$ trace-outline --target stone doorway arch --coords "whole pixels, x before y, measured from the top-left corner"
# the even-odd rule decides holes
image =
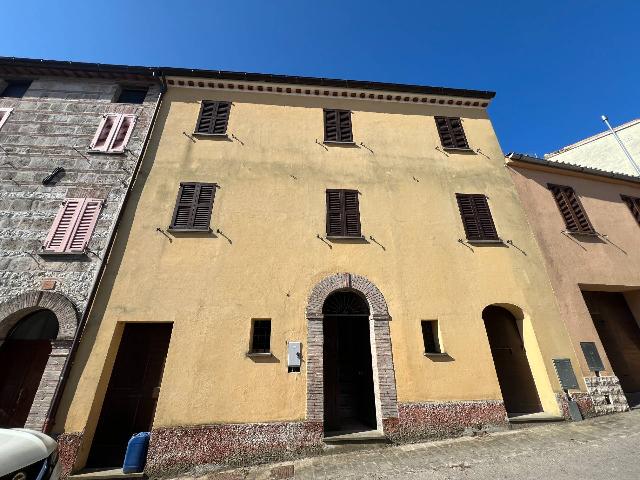
[[[58,335],[52,342],[52,348],[41,380],[24,427],[42,431],[57,386],[72,345],[78,326],[78,315],[74,304],[65,296],[55,292],[35,291],[29,291],[12,298],[0,304],[0,347],[14,326],[27,315],[38,310],[49,310],[55,314],[58,322]]]
[[[387,435],[392,435],[398,421],[397,395],[389,326],[390,316],[385,298],[378,288],[365,277],[348,273],[338,273],[324,278],[314,286],[309,297],[306,312],[308,334],[307,341],[307,421],[320,424],[324,424],[324,371],[323,358],[324,336],[324,316],[322,311],[326,298],[336,291],[349,290],[358,292],[365,298],[369,306],[369,316],[371,335],[371,352],[373,361],[374,389],[378,430]]]

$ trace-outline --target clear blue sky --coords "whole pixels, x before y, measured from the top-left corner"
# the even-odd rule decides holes
[[[640,3],[636,0],[609,1],[593,0],[488,1],[272,0],[114,0],[98,2],[93,0],[26,0],[3,2],[0,55],[65,60],[156,66],[174,66],[342,78],[492,90],[498,94],[489,110],[504,151],[518,151],[540,155],[605,129],[599,116],[606,112],[614,126],[640,116],[638,32],[640,27]]]

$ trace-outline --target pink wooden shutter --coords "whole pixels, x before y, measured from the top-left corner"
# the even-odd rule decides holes
[[[0,109],[0,128],[2,128],[2,127],[8,118],[13,109],[10,108],[4,108]]]
[[[70,239],[65,251],[71,253],[83,253],[88,243],[95,228],[100,211],[102,207],[103,201],[98,199],[89,198],[84,200],[84,205]]]
[[[119,114],[108,114],[103,116],[103,118],[93,139],[90,146],[90,149],[98,151],[107,151],[115,133],[117,125],[120,123],[121,115]]]
[[[79,198],[69,198],[64,201],[59,210],[50,229],[43,245],[44,252],[64,252],[68,243],[80,213],[85,203],[85,199]]]
[[[127,144],[132,133],[136,117],[133,115],[122,115],[117,127],[116,132],[113,138],[112,143],[109,149],[110,152],[123,152]]]

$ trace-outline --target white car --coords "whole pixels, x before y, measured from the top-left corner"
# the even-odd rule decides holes
[[[0,429],[0,480],[58,480],[60,476],[60,465],[58,461],[58,447],[56,441],[47,435],[37,431],[26,429]]]

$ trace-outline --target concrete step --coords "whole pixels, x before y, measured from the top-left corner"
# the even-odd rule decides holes
[[[72,475],[68,476],[68,480],[114,480],[137,479],[142,479],[147,477],[142,473],[123,473],[122,468],[113,468],[109,469],[86,469]]]
[[[564,417],[556,415],[552,415],[545,412],[537,412],[539,413],[523,414],[509,414],[508,420],[511,429],[520,428],[541,424],[560,422],[566,421]]]

